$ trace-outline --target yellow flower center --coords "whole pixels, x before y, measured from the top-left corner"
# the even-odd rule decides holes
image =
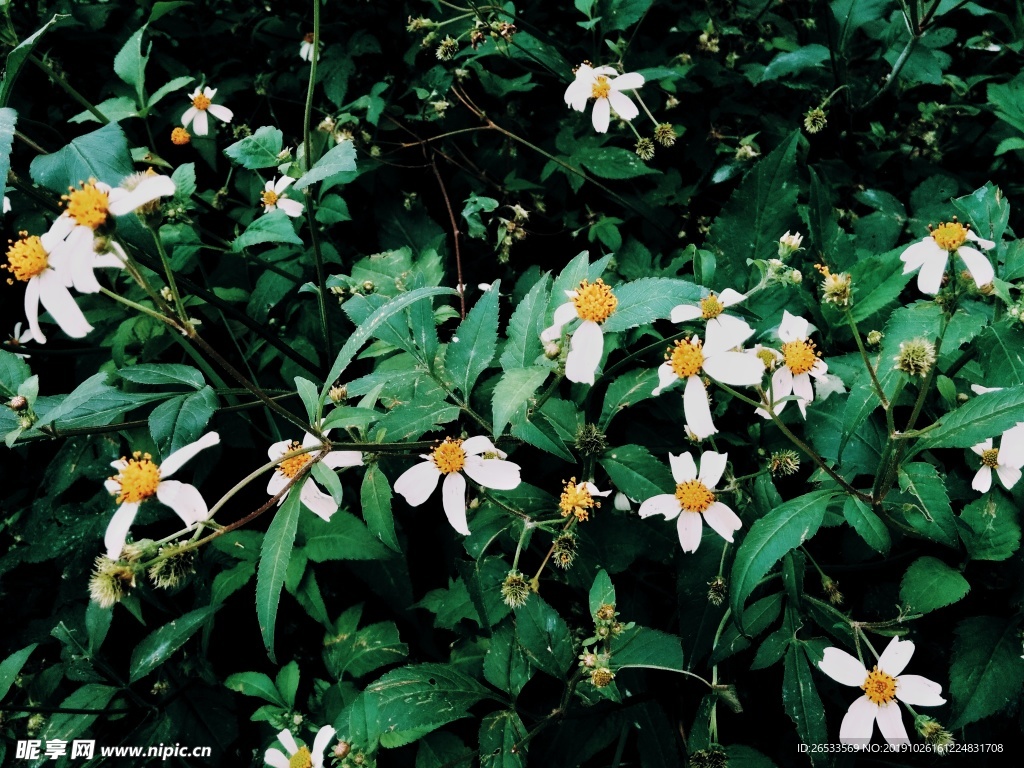
[[[592,284],[585,280],[581,281],[573,301],[578,315],[583,321],[604,322],[615,311],[618,301],[611,289],[599,278]]]
[[[995,448],[991,448],[983,451],[981,455],[981,461],[982,465],[995,469],[998,464],[998,457],[999,449]]]
[[[777,360],[776,356],[772,352],[772,351],[766,348],[762,348],[756,352],[756,356],[760,359],[767,370],[772,370],[776,367]]]
[[[438,470],[443,474],[449,474],[460,471],[465,465],[466,454],[462,447],[462,439],[447,438],[438,445],[431,454],[431,458]]]
[[[610,92],[611,88],[610,82],[606,76],[601,75],[597,77],[592,86],[592,97],[596,99],[607,98]]]
[[[311,768],[312,764],[312,759],[310,751],[307,747],[303,746],[298,749],[291,757],[289,761],[289,768]]]
[[[817,362],[818,354],[813,343],[806,339],[785,343],[782,347],[784,362],[795,376],[809,372]]]
[[[264,205],[268,206],[275,205],[279,199],[277,193],[272,190],[267,190],[262,193],[262,201]]]
[[[170,137],[173,144],[180,146],[190,143],[191,137],[187,130],[180,126],[173,129]]]
[[[667,358],[674,373],[680,378],[685,379],[700,373],[704,360],[702,349],[702,343],[698,340],[685,339],[676,341]]]
[[[67,203],[67,214],[79,224],[95,230],[105,223],[109,214],[109,199],[107,193],[97,188],[95,179],[91,179],[88,183],[80,182],[80,189],[70,188],[70,194],[62,197]]]
[[[571,514],[575,516],[577,520],[581,522],[589,519],[589,510],[601,505],[594,500],[584,484],[577,486],[575,476],[567,482],[561,495],[559,505],[562,517],[567,517]]]
[[[706,321],[717,317],[724,311],[724,306],[715,294],[713,292],[700,301],[700,307],[702,311],[702,316]]]
[[[882,671],[875,666],[868,675],[865,681],[861,686],[869,700],[875,704],[885,704],[895,699],[896,689],[896,679]]]
[[[48,268],[47,252],[42,246],[40,238],[36,236],[27,237],[27,232],[21,232],[22,238],[11,244],[7,252],[8,265],[4,266],[17,280],[26,282],[39,275]]]
[[[947,251],[953,251],[962,245],[967,239],[968,229],[958,222],[954,221],[940,224],[931,231],[931,236],[939,247]]]
[[[284,475],[289,478],[293,478],[298,475],[303,468],[312,460],[312,453],[303,453],[281,461],[278,465],[278,470]],[[298,450],[303,447],[298,441],[291,441],[287,447],[286,453]]]
[[[147,453],[135,452],[127,464],[114,479],[121,485],[121,491],[117,498],[118,503],[128,502],[133,503],[139,503],[151,497],[155,494],[160,481],[159,467],[153,463],[151,455]]]
[[[195,108],[199,110],[206,110],[210,106],[211,102],[210,98],[201,93],[192,98],[192,103]]]
[[[703,513],[715,502],[716,498],[713,492],[701,481],[694,479],[676,485],[675,496],[683,510],[696,513]]]

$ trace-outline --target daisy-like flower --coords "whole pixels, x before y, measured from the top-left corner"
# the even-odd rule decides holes
[[[572,382],[593,384],[596,370],[603,354],[603,334],[601,326],[615,311],[618,301],[610,287],[599,278],[593,284],[584,278],[576,289],[564,291],[570,300],[554,310],[553,324],[542,332],[541,338],[545,343],[560,339],[563,326],[578,318],[583,321],[571,336],[570,348],[565,365],[565,375]]]
[[[115,497],[120,506],[108,524],[104,541],[108,556],[112,561],[120,558],[130,528],[142,503],[155,497],[163,504],[171,508],[189,527],[208,518],[208,508],[199,491],[192,485],[168,479],[188,461],[204,449],[217,445],[220,441],[218,432],[211,432],[172,453],[159,465],[154,463],[150,454],[136,451],[130,459],[122,458],[110,464],[119,473],[105,481],[105,489]]]
[[[813,342],[807,338],[812,329],[807,320],[793,315],[784,309],[783,319],[778,331],[778,335],[783,343],[780,355],[781,363],[772,375],[771,395],[773,402],[773,411],[777,416],[783,409],[788,401],[782,399],[792,394],[796,395],[801,414],[806,418],[806,405],[814,400],[815,395],[810,377],[819,378],[828,371],[827,364],[821,360]],[[756,412],[764,418],[770,418],[768,412],[760,407]]]
[[[175,194],[176,186],[169,176],[155,174],[134,174],[122,180],[122,185],[115,188],[94,179],[80,183],[78,189],[70,188],[69,194],[62,196],[67,207],[49,230],[64,240],[63,247],[68,255],[71,280],[75,290],[81,293],[96,293],[101,289],[94,273],[94,268],[107,267],[124,268],[127,257],[120,245],[111,240],[97,238],[98,231],[106,225],[111,217],[119,217],[138,210],[144,210],[161,197]],[[97,243],[104,243],[97,252]]]
[[[446,475],[442,486],[443,508],[450,524],[460,534],[469,536],[470,532],[466,519],[466,482],[462,472],[483,487],[498,490],[510,490],[516,488],[521,482],[519,465],[505,460],[506,454],[495,447],[486,436],[474,436],[465,440],[446,438],[428,455],[420,455],[425,460],[403,473],[394,484],[394,490],[403,496],[408,504],[415,507],[423,504],[435,489],[441,476]]]
[[[12,349],[17,349],[26,343],[33,340],[33,336],[30,329],[22,330],[23,323],[19,322],[14,325],[13,332],[8,339],[4,342],[4,346],[8,347]],[[24,359],[31,356],[24,353],[14,352],[16,356]]]
[[[734,339],[732,346],[739,345],[753,334],[753,329],[742,319],[724,313],[725,309],[744,301],[746,296],[732,289],[727,289],[718,294],[712,292],[695,304],[685,304],[674,307],[671,312],[670,318],[673,323],[681,323],[701,319],[705,320],[709,331],[713,327],[718,327],[723,335],[723,339]]]
[[[291,217],[301,216],[304,210],[304,204],[284,196],[285,191],[294,181],[293,177],[283,176],[275,182],[271,180],[266,182],[264,191],[261,196],[261,202],[264,207],[264,214],[279,208]]]
[[[317,733],[314,739],[312,751],[306,746],[299,746],[289,730],[285,729],[278,734],[277,738],[280,743],[288,751],[286,756],[281,750],[272,747],[265,752],[265,763],[276,768],[324,768],[324,752],[336,733],[335,729],[329,725],[324,725]]]
[[[560,497],[559,507],[562,517],[574,516],[580,522],[589,520],[590,511],[600,507],[600,502],[595,500],[594,496],[606,497],[611,494],[611,490],[601,491],[591,482],[576,483],[574,476],[565,485]]]
[[[661,513],[668,520],[676,519],[679,540],[684,552],[696,552],[701,541],[703,524],[701,518],[726,541],[733,542],[733,533],[742,527],[742,522],[733,510],[717,499],[714,490],[726,468],[727,454],[709,451],[702,454],[699,475],[693,458],[688,452],[677,455],[669,454],[672,473],[677,485],[674,493],[655,496],[642,503],[638,512],[642,519]]]
[[[300,45],[299,51],[299,55],[302,60],[309,62],[313,62],[314,48],[314,33],[310,32],[311,33],[306,33]]]
[[[300,500],[310,511],[328,522],[339,507],[332,496],[322,492],[310,473],[300,484]],[[298,475],[320,454],[316,450],[286,459],[278,464],[268,483],[267,492],[272,497],[282,490],[292,479]],[[362,452],[337,450],[328,452],[321,461],[330,469],[363,465]],[[301,443],[294,441],[281,441],[273,444],[268,451],[268,457],[275,461],[291,451],[320,445],[320,440],[307,432]],[[287,493],[278,501],[279,505],[283,503],[288,494]]]
[[[680,379],[685,379],[686,383],[683,398],[686,425],[696,438],[703,439],[718,431],[713,422],[707,390],[702,379],[702,374],[729,385],[752,386],[760,383],[764,373],[764,365],[759,359],[746,352],[734,350],[738,337],[721,327],[709,324],[704,344],[697,336],[677,341],[666,352],[666,362],[658,367],[659,385],[653,391],[652,395],[657,395]]]
[[[992,437],[970,449],[981,458],[981,466],[972,482],[972,488],[982,493],[988,492],[992,484],[992,472],[995,471],[1004,487],[1008,490],[1012,489],[1021,478],[1024,465],[1024,421],[1019,423],[1003,432],[1000,443],[1000,448],[994,448]]]
[[[630,121],[639,115],[639,109],[623,91],[640,89],[644,83],[644,77],[637,73],[627,73],[619,75],[613,67],[603,66],[595,68],[585,62],[575,70],[575,80],[566,89],[564,99],[567,105],[579,112],[584,112],[589,98],[595,99],[592,115],[593,126],[597,132],[604,133],[608,131],[612,109],[622,119]]]
[[[840,726],[840,741],[844,744],[867,746],[871,739],[876,721],[883,736],[889,744],[906,744],[909,740],[897,700],[913,706],[938,706],[944,704],[940,685],[921,676],[901,674],[914,653],[914,642],[894,637],[882,653],[873,669],[869,671],[859,660],[843,650],[833,647],[824,649],[824,657],[818,665],[822,672],[841,684],[862,688],[864,693],[851,704]]]
[[[74,339],[84,337],[92,328],[77,305],[68,288],[72,281],[68,261],[68,254],[61,248],[62,242],[60,236],[51,231],[39,236],[29,236],[27,232],[22,232],[19,240],[12,242],[7,252],[7,264],[3,266],[12,274],[14,279],[26,283],[24,305],[30,337],[42,345],[47,339],[39,327],[38,317],[40,302],[66,334]],[[15,330],[16,336],[20,328],[20,322]]]
[[[954,218],[951,222],[940,223],[936,228],[929,227],[930,235],[905,249],[899,258],[905,263],[903,274],[908,274],[918,270],[917,286],[923,293],[934,295],[939,293],[950,255],[956,252],[979,287],[992,283],[995,276],[994,269],[988,258],[974,248],[963,245],[969,240],[987,250],[994,247],[994,242],[980,238]]]
[[[211,114],[224,123],[230,123],[233,118],[233,112],[222,105],[212,103],[218,90],[207,86],[203,89],[197,88],[189,96],[192,106],[183,113],[181,120],[182,125],[185,129],[192,123],[194,133],[199,136],[206,136],[209,131],[209,122],[207,113]]]

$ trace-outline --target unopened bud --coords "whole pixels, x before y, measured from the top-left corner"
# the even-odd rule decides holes
[[[792,234],[788,230],[779,238],[778,255],[779,258],[784,260],[801,249],[803,237],[798,231]]]
[[[554,360],[558,358],[561,353],[561,345],[555,341],[549,341],[544,344],[544,354],[546,358]]]
[[[876,346],[881,343],[883,337],[883,333],[877,330],[873,330],[868,333],[866,338],[867,344],[871,346]]]
[[[525,604],[530,594],[530,587],[524,575],[518,571],[510,571],[503,582],[501,588],[501,593],[505,604],[512,608],[518,608]]]
[[[28,400],[24,396],[18,395],[11,399],[8,403],[8,407],[12,410],[17,412],[24,411],[28,406]]]
[[[936,361],[936,350],[933,343],[925,339],[918,338],[900,344],[899,353],[895,358],[895,368],[913,377],[923,377],[929,372]]]
[[[347,399],[348,394],[347,391],[347,387],[343,385],[335,385],[330,388],[329,393],[329,397],[333,403],[338,404]]]

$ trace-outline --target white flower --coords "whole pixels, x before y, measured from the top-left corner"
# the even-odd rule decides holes
[[[659,384],[653,391],[652,395],[657,395],[680,379],[686,379],[683,401],[686,425],[698,439],[704,439],[718,431],[713,422],[707,390],[701,377],[702,373],[726,384],[740,386],[754,386],[761,382],[764,372],[763,362],[743,351],[733,351],[737,338],[721,327],[708,324],[706,341],[702,344],[698,336],[676,341],[666,355],[666,362],[658,367]]]
[[[192,106],[183,113],[181,120],[183,127],[187,128],[192,122],[194,133],[199,136],[206,136],[209,131],[208,112],[226,124],[233,120],[233,111],[221,105],[211,103],[218,89],[207,87],[202,89],[197,88],[189,96]]]
[[[982,493],[988,492],[992,484],[992,471],[995,471],[1006,490],[1011,490],[1021,478],[1024,465],[1024,421],[1019,423],[1003,432],[999,448],[993,448],[992,437],[970,449],[981,458],[981,466],[972,482],[972,488]]]
[[[798,232],[792,234],[787,230],[779,240],[778,255],[780,259],[784,259],[800,250],[803,238],[803,236]]]
[[[709,451],[702,454],[699,475],[693,457],[687,452],[677,456],[669,454],[673,477],[677,484],[675,493],[655,496],[642,503],[638,512],[642,519],[661,513],[668,520],[676,519],[679,540],[684,552],[696,552],[701,541],[703,524],[701,518],[726,541],[733,542],[733,533],[742,527],[742,522],[733,510],[717,500],[714,490],[726,468],[727,454]]]
[[[706,321],[708,329],[718,326],[721,330],[723,339],[734,339],[730,347],[739,345],[753,334],[753,329],[744,321],[734,316],[723,314],[724,310],[745,300],[746,296],[732,289],[726,289],[720,294],[711,293],[695,304],[685,304],[674,307],[671,312],[670,318],[673,323],[683,323],[701,318]]]
[[[309,62],[313,62],[314,44],[314,33],[307,33],[300,44],[299,55],[302,60]]]
[[[939,684],[917,675],[901,675],[915,649],[914,643],[894,637],[880,656],[876,666],[870,671],[856,658],[841,649],[832,647],[824,649],[824,658],[818,665],[823,672],[837,682],[863,689],[864,693],[851,704],[840,727],[840,741],[844,744],[866,746],[870,742],[876,721],[883,736],[889,744],[905,744],[909,741],[897,700],[913,706],[938,706],[944,704]]]
[[[591,98],[596,99],[592,114],[593,126],[597,132],[604,133],[608,131],[611,109],[623,120],[630,121],[639,115],[639,110],[629,97],[621,91],[639,89],[644,83],[644,77],[637,73],[618,74],[614,68],[609,66],[593,67],[585,63],[579,66],[575,73],[575,80],[566,89],[564,98],[567,105],[579,112],[585,112],[587,101]]]
[[[53,224],[50,230],[64,240],[61,250],[66,250],[69,258],[70,282],[79,293],[96,293],[101,289],[93,269],[104,267],[124,268],[127,257],[120,245],[112,240],[97,237],[97,230],[107,223],[110,216],[122,216],[148,205],[161,197],[174,195],[176,187],[170,177],[162,175],[133,174],[122,181],[122,185],[131,184],[130,190],[127,186],[112,187],[94,179],[80,183],[78,189],[73,189],[64,197],[66,208]]]
[[[806,405],[814,400],[815,395],[810,377],[819,378],[828,371],[827,364],[819,358],[814,345],[807,337],[813,329],[806,319],[794,316],[784,309],[783,319],[778,331],[778,335],[783,343],[780,355],[781,364],[772,375],[771,398],[775,415],[780,414],[788,401],[782,399],[792,394],[797,396],[797,402],[802,414],[806,419]],[[760,407],[756,412],[764,418],[770,418],[768,412]]]
[[[302,765],[311,768],[324,768],[324,753],[329,743],[337,733],[331,725],[325,725],[318,731],[314,741],[312,752],[305,746],[299,747],[289,730],[284,730],[279,733],[277,739],[288,752],[288,756],[276,748],[269,748],[264,755],[265,763],[276,768],[289,768],[293,765]]]
[[[475,436],[463,440],[447,438],[428,455],[420,455],[425,461],[415,465],[401,475],[394,484],[394,490],[403,496],[409,505],[418,506],[424,503],[434,490],[441,476],[446,475],[442,487],[443,507],[449,522],[456,531],[463,535],[471,534],[466,519],[466,482],[461,471],[483,487],[499,490],[512,490],[521,483],[519,465],[504,460],[506,454],[495,447],[486,436]]]
[[[261,200],[264,207],[264,212],[268,213],[278,208],[282,209],[289,217],[297,217],[303,214],[304,204],[283,196],[286,189],[295,181],[292,177],[282,176],[276,183],[272,180],[266,182],[264,191],[261,196]]]
[[[208,518],[208,508],[200,493],[191,485],[167,479],[198,453],[221,442],[218,433],[211,432],[172,453],[158,466],[150,455],[136,452],[131,459],[122,458],[110,464],[119,473],[105,481],[105,490],[116,496],[120,506],[108,524],[104,540],[108,556],[112,561],[120,558],[129,530],[141,504],[155,496],[160,502],[169,507],[190,527]]]
[[[30,329],[26,329],[23,333],[22,329],[23,323],[17,322],[9,339],[4,342],[5,346],[16,349],[33,340],[33,335]],[[31,357],[28,354],[15,352],[16,357],[25,359]]]
[[[963,225],[954,220],[935,227],[928,236],[904,250],[899,259],[905,263],[903,275],[919,270],[917,282],[918,287],[923,293],[934,295],[940,290],[942,279],[946,271],[950,253],[956,252],[979,287],[992,283],[995,276],[994,270],[988,258],[975,249],[963,245],[968,239],[986,250],[995,246],[994,242],[980,238]]]
[[[593,283],[583,279],[577,289],[564,291],[571,301],[557,307],[554,312],[552,325],[544,330],[541,335],[542,341],[549,342],[560,338],[563,326],[577,318],[583,321],[571,336],[570,348],[565,365],[565,375],[572,382],[594,384],[595,373],[603,354],[603,333],[600,324],[606,321],[616,309],[618,302],[611,289],[599,278]]]
[[[332,496],[321,491],[310,473],[300,484],[300,500],[310,511],[328,522],[339,507]],[[268,483],[267,492],[270,496],[276,495],[320,453],[312,451],[286,459],[278,464]],[[339,451],[327,452],[321,461],[328,469],[356,466],[363,464],[361,451]],[[271,460],[277,460],[287,453],[302,448],[310,448],[320,445],[320,440],[307,432],[301,444],[295,441],[280,441],[269,447],[268,456]],[[278,500],[278,505],[282,504],[292,490],[291,489]]]
[[[68,254],[63,250],[60,236],[51,231],[39,236],[28,236],[26,232],[8,248],[6,269],[18,280],[26,283],[24,305],[30,337],[41,344],[47,341],[40,328],[38,318],[40,301],[63,331],[72,338],[83,338],[92,328],[77,305],[68,288],[72,283]],[[20,326],[20,322],[14,331],[17,336]]]

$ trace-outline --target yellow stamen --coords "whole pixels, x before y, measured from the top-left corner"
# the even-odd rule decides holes
[[[187,130],[180,126],[173,129],[170,137],[173,144],[180,146],[190,143],[191,137]]]
[[[818,361],[818,354],[813,343],[806,339],[793,341],[783,344],[782,351],[784,362],[794,375],[808,373]]]
[[[294,478],[312,459],[312,453],[304,453],[281,461],[278,465],[278,470],[284,475],[289,478]],[[287,447],[285,453],[289,453],[304,447],[297,441],[291,441]]]
[[[596,99],[607,98],[611,90],[610,82],[606,76],[600,75],[595,80],[592,86],[592,97]]]
[[[713,292],[700,301],[700,307],[702,311],[702,316],[706,321],[717,317],[723,312],[725,307]]]
[[[62,196],[63,200],[67,201],[67,214],[79,224],[95,230],[106,222],[109,214],[109,198],[107,193],[100,190],[96,185],[96,179],[90,179],[88,183],[80,182],[80,189],[70,188],[70,194]]]
[[[953,251],[962,245],[967,240],[968,228],[958,222],[954,218],[953,222],[941,223],[930,232],[931,236],[939,247],[947,251]]]
[[[27,232],[21,232],[22,238],[17,241],[12,242],[7,252],[8,264],[4,266],[17,280],[26,282],[44,272],[48,267],[48,255],[38,236],[27,236]]]
[[[462,447],[462,439],[447,438],[432,451],[431,458],[438,470],[443,474],[449,474],[460,471],[465,465],[466,454]]]
[[[139,503],[155,495],[160,481],[159,467],[153,463],[151,455],[147,453],[135,452],[132,459],[128,459],[127,466],[122,469],[118,475],[112,478],[120,484],[121,490],[117,498],[117,503]]]
[[[192,103],[195,108],[199,110],[206,110],[210,106],[211,102],[210,98],[201,93],[200,93],[192,98]]]
[[[778,361],[777,358],[770,349],[762,348],[755,353],[757,357],[761,360],[766,370],[774,370]]]
[[[981,455],[981,461],[982,465],[995,469],[998,464],[998,457],[999,449],[995,448],[991,448],[983,451]]]
[[[276,204],[279,198],[277,194],[272,190],[267,190],[262,193],[262,201],[265,206],[271,206]]]
[[[685,379],[700,373],[704,360],[702,349],[702,343],[697,339],[676,340],[670,354],[667,358],[674,373],[680,378]]]
[[[592,284],[583,279],[577,289],[577,295],[572,300],[578,315],[582,320],[602,323],[616,310],[618,302],[611,289],[599,278]]]
[[[716,498],[713,492],[701,481],[694,479],[676,485],[675,496],[679,502],[682,510],[697,513],[703,513],[715,502]]]
[[[896,679],[886,673],[880,671],[876,665],[868,675],[861,687],[871,702],[878,705],[885,704],[895,699],[896,691]]]
[[[289,768],[311,768],[312,764],[312,759],[310,751],[307,747],[304,746],[299,748],[297,752],[292,755],[289,761]]]
[[[571,514],[575,516],[577,520],[581,522],[589,519],[589,510],[600,507],[600,503],[595,501],[587,489],[585,484],[576,485],[576,478],[574,477],[567,482],[561,495],[559,505],[562,517],[567,517]]]

